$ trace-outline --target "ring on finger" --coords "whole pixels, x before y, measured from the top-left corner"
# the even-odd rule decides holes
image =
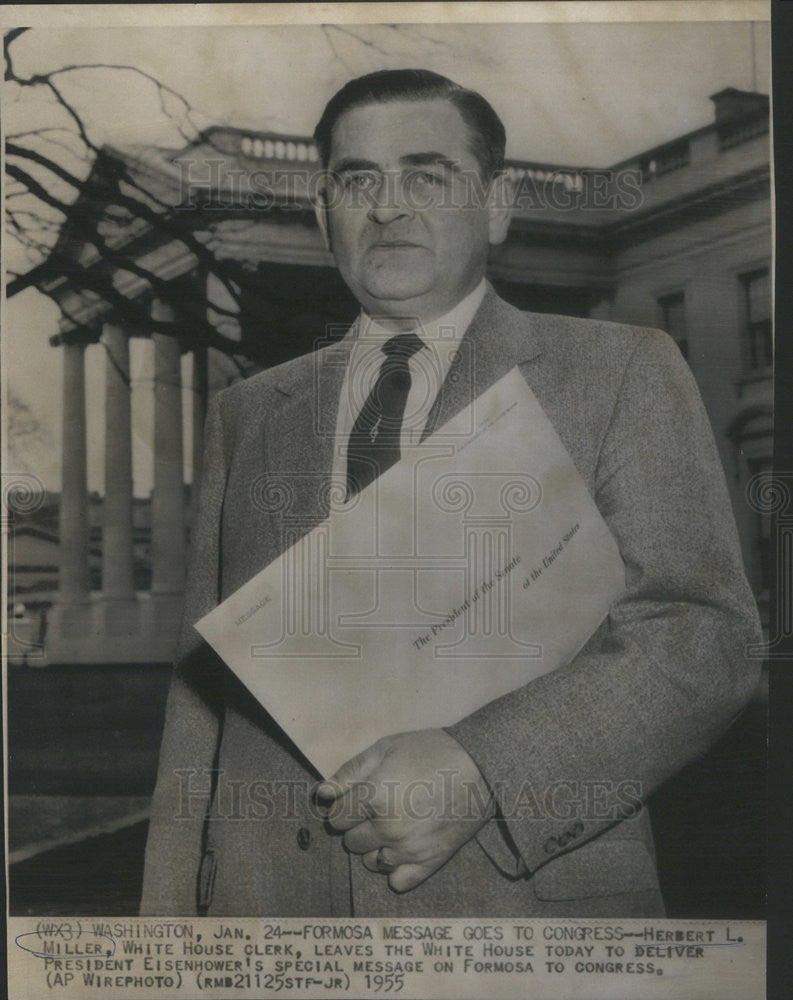
[[[375,863],[378,871],[384,874],[388,874],[394,871],[397,866],[389,857],[388,849],[382,846],[377,853]]]

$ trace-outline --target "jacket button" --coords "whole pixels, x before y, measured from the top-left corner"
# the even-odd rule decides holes
[[[557,842],[556,838],[552,837],[545,842],[544,846],[544,850],[546,854],[551,854],[555,853],[559,846]]]
[[[310,829],[303,827],[299,829],[296,837],[298,846],[301,850],[306,851],[310,848],[311,834]]]

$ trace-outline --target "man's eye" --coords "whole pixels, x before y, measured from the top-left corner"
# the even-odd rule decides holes
[[[350,172],[343,175],[343,184],[346,189],[363,190],[367,190],[373,187],[378,179],[373,172]]]
[[[410,185],[416,184],[426,186],[442,186],[445,182],[445,174],[429,170],[417,170],[411,172],[408,178]]]

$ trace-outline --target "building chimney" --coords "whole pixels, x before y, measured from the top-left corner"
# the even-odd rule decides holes
[[[769,107],[769,99],[767,95],[748,91],[744,91],[729,87],[709,96],[714,104],[715,120],[716,124],[745,117],[763,112],[768,113]]]

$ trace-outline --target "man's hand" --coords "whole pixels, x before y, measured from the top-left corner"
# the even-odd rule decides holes
[[[455,739],[439,728],[387,736],[343,765],[330,780],[321,783],[316,790],[317,803],[327,810],[328,823],[337,831],[345,831],[344,844],[351,852],[362,855],[362,862],[371,872],[388,873],[389,887],[400,893],[414,888],[445,864],[495,812],[491,794],[474,761]]]

